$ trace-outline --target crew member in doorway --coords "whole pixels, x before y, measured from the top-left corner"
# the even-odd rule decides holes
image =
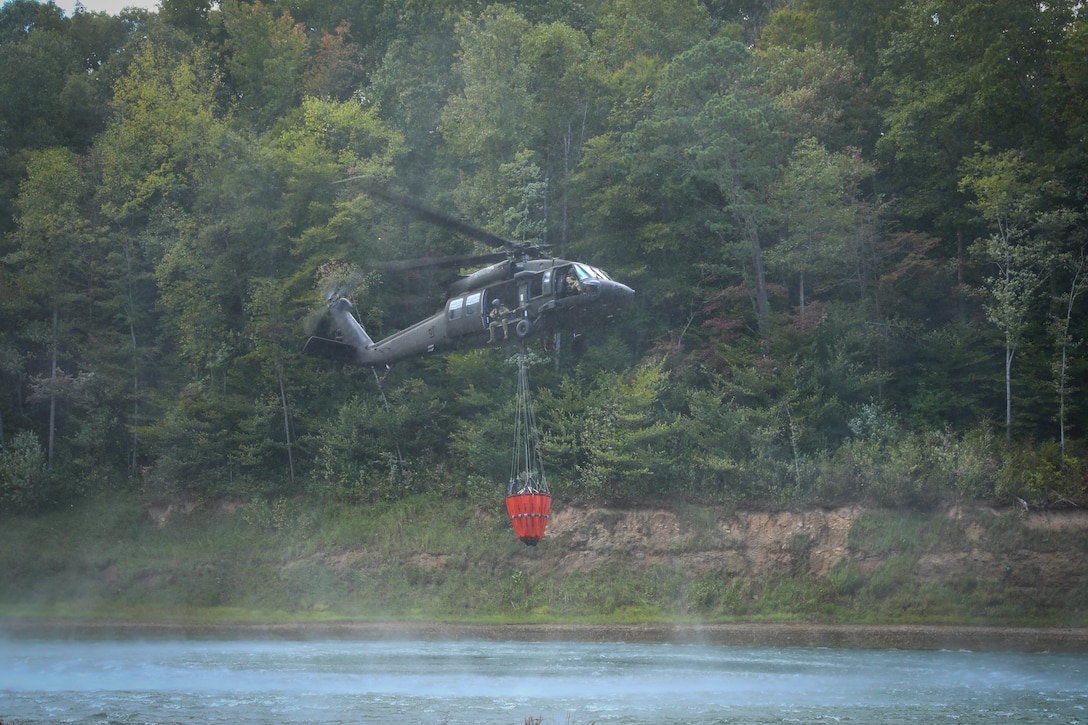
[[[497,327],[501,326],[503,330],[503,339],[508,339],[508,326],[509,318],[512,313],[498,297],[492,300],[489,316],[489,331],[490,335],[488,343],[492,343],[496,342],[495,332]]]

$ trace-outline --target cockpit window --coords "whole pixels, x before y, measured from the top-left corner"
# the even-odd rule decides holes
[[[577,263],[572,265],[576,272],[580,280],[593,279],[610,280],[611,278],[606,273],[599,269],[585,264]]]

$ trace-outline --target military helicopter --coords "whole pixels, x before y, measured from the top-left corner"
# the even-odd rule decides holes
[[[324,303],[340,339],[310,336],[303,353],[343,363],[386,368],[399,361],[453,350],[503,345],[509,340],[523,341],[534,336],[565,332],[581,335],[587,328],[607,322],[632,302],[634,291],[597,268],[584,263],[546,256],[542,247],[512,242],[429,208],[414,199],[368,186],[367,193],[408,209],[425,220],[454,230],[503,252],[488,254],[391,263],[386,267],[406,269],[417,266],[494,262],[451,283],[444,307],[428,317],[375,343],[352,313],[353,305],[341,292],[330,293]]]

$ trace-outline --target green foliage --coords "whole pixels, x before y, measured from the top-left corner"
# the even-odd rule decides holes
[[[310,445],[316,448],[317,470],[315,476],[316,491],[334,501],[360,503],[394,500],[423,491],[439,492],[444,484],[435,480],[435,458],[442,450],[443,433],[438,426],[442,418],[439,403],[427,394],[428,387],[420,381],[409,381],[392,401],[357,395],[344,402],[336,417],[326,422]]]
[[[154,465],[146,467],[145,477],[149,490],[156,495],[174,496],[195,495],[200,497],[231,491],[239,474],[234,446],[237,441],[235,432],[237,423],[248,407],[248,402],[240,395],[222,393],[213,385],[191,386],[180,392],[179,400],[161,403],[167,412],[155,420],[154,424],[140,430],[140,434],[145,443],[158,453]]]
[[[372,505],[427,492],[482,501],[505,475],[513,374],[491,350],[400,366],[378,390],[369,371],[351,373],[298,355],[335,269],[354,271],[337,282],[376,337],[412,323],[441,304],[442,290],[425,274],[401,281],[381,269],[389,259],[473,253],[473,243],[413,220],[341,180],[353,176],[397,188],[484,228],[598,265],[637,290],[636,304],[607,327],[538,351],[533,373],[549,474],[559,498],[755,502],[771,505],[863,501],[925,509],[947,499],[978,497],[1064,505],[1084,499],[1085,335],[1082,251],[1085,241],[1085,24],[1075,3],[813,0],[777,8],[753,2],[441,3],[390,4],[308,0],[292,4],[170,0],[157,12],[64,14],[52,6],[15,0],[0,7],[0,87],[7,102],[0,114],[0,446],[13,457],[3,496],[23,509],[70,502],[124,480],[158,494],[212,498],[226,491]],[[812,612],[858,584],[848,571],[845,583],[811,595]],[[691,594],[697,608],[713,608],[730,597],[708,585]],[[1007,442],[1001,448],[987,428],[1004,399]],[[617,612],[650,607],[633,592],[611,592]],[[32,440],[44,456],[49,485],[35,480]],[[209,577],[200,596],[211,601],[219,591]]]
[[[682,0],[678,2],[638,2],[634,0],[607,0],[598,11],[597,24],[592,40],[605,65],[610,68],[617,68],[641,55],[666,63],[680,52],[709,37],[711,25],[705,5],[689,0]]]
[[[231,0],[224,0],[219,7],[218,17],[225,32],[225,60],[240,111],[251,117],[259,129],[267,129],[297,103],[301,78],[309,46],[302,29],[286,11],[276,17],[274,4],[247,4]]]
[[[36,436],[28,431],[19,431],[0,452],[0,505],[6,510],[16,512],[34,511],[49,499],[47,486],[50,479],[47,473],[45,455]]]
[[[471,164],[481,177],[476,186],[484,185],[483,194],[494,193],[495,189],[485,178],[497,173],[499,164],[512,161],[516,152],[528,145],[531,100],[528,90],[528,67],[521,61],[519,49],[529,24],[511,7],[496,5],[484,12],[478,20],[464,19],[456,27],[461,49],[456,70],[464,85],[461,92],[450,99],[443,113],[442,131],[451,151]],[[480,194],[474,194],[468,201],[478,203]]]
[[[849,283],[842,270],[857,270],[862,252],[859,220],[866,211],[858,199],[859,184],[873,169],[855,156],[847,154],[831,155],[811,137],[802,141],[794,151],[784,173],[775,188],[775,202],[783,211],[782,220],[788,230],[779,242],[766,256],[771,271],[779,264],[791,276],[798,276],[799,326],[807,326],[806,311],[807,297]]]
[[[125,76],[115,84],[113,100],[114,118],[98,140],[97,147],[101,165],[101,210],[108,218],[120,221],[144,218],[153,202],[182,203],[205,165],[216,161],[211,151],[224,129],[216,117],[215,78],[208,66],[211,60],[204,50],[174,48],[166,44],[148,43],[141,46]]]
[[[1052,440],[1041,444],[1017,444],[1001,449],[1001,468],[998,475],[994,493],[1000,501],[1012,503],[1019,501],[1044,504],[1052,502],[1066,503],[1083,498],[1088,491],[1088,479],[1085,475],[1084,457],[1063,456],[1061,447]]]
[[[662,364],[647,364],[626,375],[601,373],[586,387],[564,382],[557,393],[545,390],[538,399],[540,414],[545,430],[543,443],[546,461],[553,457],[565,468],[573,466],[576,475],[569,489],[559,489],[571,496],[590,499],[655,497],[664,493],[657,485],[674,470],[672,459],[667,452],[672,446],[674,426],[669,418],[658,414],[666,390],[668,376]]]
[[[888,423],[872,418],[870,408],[868,417],[864,412],[852,423],[864,437],[848,441],[818,465],[816,486],[818,497],[842,500],[862,500],[880,505],[916,509],[929,509],[946,498],[954,496],[973,498],[994,495],[1001,466],[998,457],[998,447],[991,434],[983,428],[960,437],[948,431],[941,433],[911,433],[889,437]]]

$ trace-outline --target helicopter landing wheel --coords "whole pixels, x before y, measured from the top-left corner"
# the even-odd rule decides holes
[[[519,339],[524,339],[531,334],[533,327],[532,323],[530,320],[523,318],[518,321],[515,327],[515,333]]]

